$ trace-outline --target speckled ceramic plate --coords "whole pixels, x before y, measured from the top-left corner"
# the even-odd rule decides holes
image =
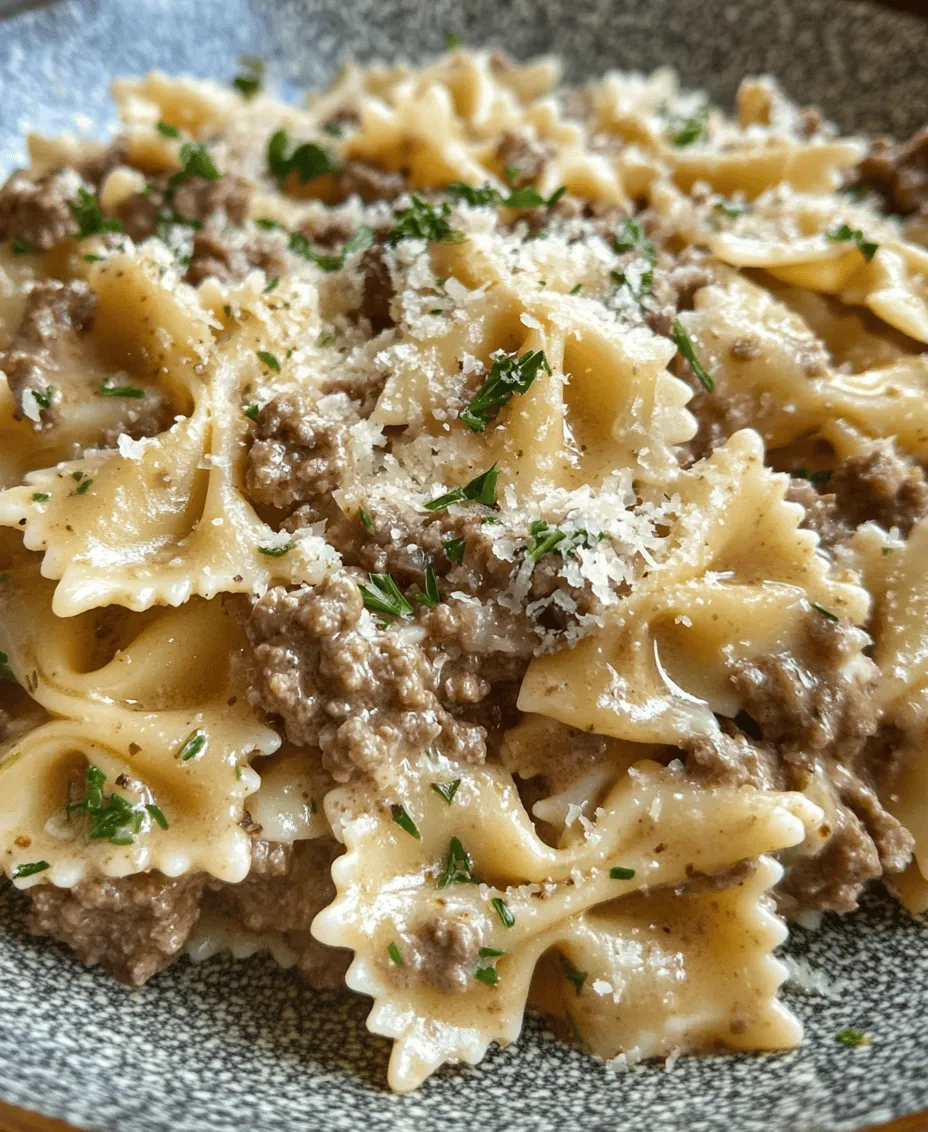
[[[416,1095],[394,1098],[383,1089],[389,1045],[363,1028],[368,1004],[356,996],[315,993],[262,957],[233,966],[217,959],[195,967],[184,960],[134,993],[73,962],[61,949],[21,934],[19,900],[0,892],[0,1098],[106,1132],[269,1132],[411,1130],[418,1132],[559,1132],[582,1127],[587,1132],[838,1132],[928,1107],[924,1005],[928,999],[928,925],[905,917],[876,893],[849,920],[827,920],[816,934],[796,930],[787,951],[826,993],[786,987],[786,996],[807,1027],[806,1046],[790,1054],[678,1060],[672,1069],[641,1068],[617,1075],[583,1054],[555,1043],[540,1021],[530,1019],[518,1045],[491,1053],[477,1069],[443,1069]],[[575,78],[615,66],[646,69],[667,61],[724,102],[745,72],[777,73],[793,96],[819,104],[848,129],[907,131],[928,120],[928,23],[843,0],[251,0],[70,0],[36,7],[0,0],[0,170],[20,164],[24,129],[105,131],[112,113],[105,93],[111,76],[156,68],[222,78],[232,75],[240,52],[273,58],[282,83],[322,83],[345,56],[413,57],[440,50],[450,30],[470,44],[504,44],[519,57],[552,50],[565,56]],[[861,1026],[876,1035],[871,1047],[849,1050],[833,1038],[845,1026]]]

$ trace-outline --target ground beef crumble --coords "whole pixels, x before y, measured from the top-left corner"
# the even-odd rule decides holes
[[[857,182],[865,187],[874,187],[882,193],[891,212],[903,215],[919,212],[928,213],[928,125],[919,129],[907,142],[897,143],[890,138],[880,137],[873,140],[868,153],[857,169]]]
[[[96,307],[96,296],[85,282],[76,280],[65,283],[50,278],[34,284],[28,293],[22,320],[7,350],[0,352],[0,368],[6,375],[15,404],[14,415],[16,419],[30,418],[37,430],[50,427],[56,419],[59,398],[54,389],[54,376],[60,369],[55,350],[63,336],[82,332],[91,325]]]
[[[405,987],[425,980],[445,995],[462,993],[473,985],[474,971],[479,964],[480,935],[476,928],[460,916],[441,915],[413,931],[399,934],[398,945],[403,962],[391,970],[394,981]]]
[[[14,173],[0,191],[0,240],[20,239],[36,250],[48,250],[61,241],[77,234],[78,226],[70,207],[77,199],[79,189],[88,187],[79,173],[70,167],[50,172],[33,181],[23,172]]]

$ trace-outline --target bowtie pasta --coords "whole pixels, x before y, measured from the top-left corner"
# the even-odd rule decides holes
[[[65,941],[81,960],[137,986],[180,957],[267,950],[318,986],[344,986],[373,998],[369,1029],[394,1040],[389,1085],[409,1091],[446,1062],[478,1063],[490,1044],[515,1042],[527,1007],[544,1012],[561,1035],[605,1059],[665,1058],[692,1051],[789,1049],[802,1028],[777,996],[787,970],[774,954],[792,920],[854,910],[864,886],[882,880],[913,913],[928,908],[928,598],[922,565],[928,537],[928,189],[924,141],[845,138],[813,108],[793,106],[770,79],[745,79],[729,116],[661,71],[564,88],[554,59],[518,64],[501,52],[456,50],[425,66],[345,66],[332,86],[295,108],[268,95],[257,60],[231,87],[156,74],[113,85],[123,125],[110,142],[31,137],[31,163],[0,188],[0,851],[3,871],[30,901],[29,930]]]

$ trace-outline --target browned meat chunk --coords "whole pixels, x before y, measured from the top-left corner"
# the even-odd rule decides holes
[[[359,314],[368,319],[374,332],[378,333],[394,325],[391,308],[394,291],[393,284],[382,245],[376,244],[365,251],[361,259],[360,268],[362,279],[362,298]]]
[[[56,351],[62,336],[77,333],[90,327],[95,311],[96,297],[84,281],[61,282],[57,280],[45,280],[34,285],[29,292],[23,317],[15,335],[7,350],[0,353],[0,368],[6,375],[14,401],[16,419],[29,418],[37,429],[50,427],[54,422],[59,399],[52,379],[59,368]]]
[[[332,492],[339,485],[346,469],[345,428],[340,424],[324,419],[313,409],[309,398],[299,393],[287,393],[274,398],[261,410],[249,455],[246,473],[246,489],[257,502],[283,508]]]
[[[425,981],[446,995],[461,993],[473,986],[474,971],[479,964],[480,937],[474,926],[462,918],[449,915],[439,917],[410,933],[401,935],[398,945],[403,963],[395,967],[392,972],[395,979],[404,985]]]
[[[856,909],[859,895],[864,886],[883,875],[875,844],[861,821],[847,808],[842,807],[838,812],[838,822],[820,851],[813,855],[787,856],[786,874],[780,886],[780,893],[786,897],[783,908],[790,911],[790,905],[804,909],[845,913]]]
[[[255,268],[262,270],[269,278],[280,277],[286,270],[286,239],[279,233],[266,233],[242,238],[240,230],[225,230],[211,227],[194,232],[191,261],[184,276],[184,281],[197,287],[205,278],[214,277],[225,283],[241,281]]]
[[[643,302],[646,321],[654,332],[667,337],[672,337],[674,321],[681,310],[692,309],[694,297],[697,291],[711,283],[714,277],[710,268],[703,262],[698,252],[688,251],[676,258],[663,253],[658,260],[650,293]]]
[[[30,891],[32,901],[26,928],[34,934],[50,936],[68,945],[81,961],[89,965],[100,965],[116,979],[133,986],[139,986],[168,965],[181,949],[199,914],[199,904],[205,878],[201,874],[170,879],[157,871],[120,878],[97,878],[85,881],[70,890],[47,885],[37,886]]]
[[[358,160],[347,160],[339,176],[339,186],[343,199],[357,194],[365,203],[394,200],[406,190],[406,179],[402,174],[385,171],[374,165]]]
[[[337,781],[347,781],[355,772],[374,773],[381,767],[430,748],[465,761],[481,761],[485,752],[483,728],[459,723],[443,708],[436,694],[438,676],[424,650],[390,629],[359,632],[363,603],[356,579],[341,571],[315,587],[304,586],[292,591],[276,586],[255,603],[245,628],[253,652],[252,699],[258,706],[281,717],[292,743],[320,747],[326,768]]]
[[[543,145],[525,136],[507,132],[502,138],[497,149],[496,157],[503,169],[508,182],[514,187],[523,187],[536,181],[543,171],[548,155]]]
[[[80,175],[74,169],[66,168],[51,172],[34,181],[21,172],[15,173],[0,190],[0,240],[15,239],[23,240],[37,250],[47,250],[62,240],[77,235],[78,226],[70,207],[77,198],[79,188],[86,187]]]
[[[890,211],[904,215],[919,211],[928,212],[928,125],[916,132],[906,143],[896,143],[884,136],[873,141],[869,152],[858,168],[859,181],[865,185],[870,185],[880,190],[886,198]]]

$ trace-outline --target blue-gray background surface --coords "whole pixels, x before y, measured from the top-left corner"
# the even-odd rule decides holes
[[[573,1132],[838,1132],[928,1106],[925,1006],[928,1001],[928,929],[874,896],[861,913],[842,923],[829,919],[819,934],[797,931],[790,949],[831,980],[831,998],[788,990],[788,999],[808,1028],[805,1048],[786,1055],[679,1060],[671,1071],[647,1068],[616,1077],[579,1052],[554,1043],[539,1021],[530,1021],[518,1045],[491,1053],[478,1069],[445,1069],[413,1097],[392,1097],[383,1090],[388,1044],[364,1032],[365,1000],[315,993],[261,959],[233,967],[216,960],[197,968],[183,962],[133,993],[72,962],[58,947],[22,936],[19,902],[0,892],[0,1098],[106,1132],[393,1132]],[[450,30],[470,44],[504,45],[521,57],[549,50],[565,55],[574,79],[617,66],[645,70],[667,61],[678,67],[685,81],[730,102],[742,73],[775,72],[793,96],[820,105],[848,130],[907,132],[928,120],[928,23],[843,0],[386,0],[63,0],[34,9],[0,0],[0,171],[22,164],[24,130],[105,132],[112,119],[105,89],[114,74],[139,74],[151,68],[230,79],[240,53],[265,55],[286,90],[328,79],[344,57],[418,57],[441,49]],[[837,1029],[857,1025],[875,1033],[873,1046],[854,1051],[833,1040]]]

